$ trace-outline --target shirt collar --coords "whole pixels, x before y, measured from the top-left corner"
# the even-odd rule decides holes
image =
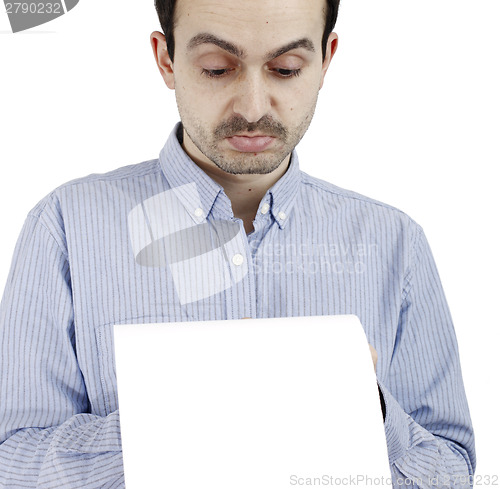
[[[207,175],[204,171],[200,169],[186,153],[179,142],[178,135],[182,129],[182,125],[179,121],[175,126],[163,148],[160,153],[160,165],[163,173],[171,188],[175,189],[183,205],[190,214],[196,213],[196,217],[206,219],[210,212],[219,194],[223,192],[223,188]],[[196,191],[193,191],[193,184],[194,182]],[[231,212],[230,203],[228,203],[229,207],[229,212]],[[200,200],[202,213],[199,211],[200,207]]]
[[[293,149],[288,168],[284,175],[269,189],[268,193],[271,197],[270,205],[270,209],[274,218],[281,229],[285,228],[289,221],[299,192],[299,188],[301,179],[301,175],[297,153]]]
[[[184,206],[189,213],[206,219],[220,194],[226,198],[220,201],[225,206],[228,213],[232,215],[230,200],[225,196],[223,188],[198,167],[186,153],[179,142],[178,135],[182,130],[182,123],[178,122],[175,126],[163,148],[160,153],[159,161],[161,169],[171,188],[175,188]],[[264,197],[261,204],[268,203],[273,217],[282,230],[289,221],[298,193],[301,178],[298,159],[295,149],[291,156],[289,166],[285,173],[268,191]],[[192,183],[196,184],[197,193],[193,191]],[[200,199],[202,214],[200,215]]]

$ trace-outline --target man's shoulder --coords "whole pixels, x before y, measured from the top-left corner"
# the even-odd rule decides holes
[[[310,175],[302,171],[302,184],[310,191],[314,191],[328,201],[336,198],[357,201],[369,205],[369,206],[380,207],[398,212],[403,212],[398,209],[388,204],[351,190],[340,187],[327,181]]]
[[[139,163],[122,166],[113,170],[103,173],[93,173],[86,176],[71,180],[62,184],[54,190],[54,192],[63,191],[75,186],[82,185],[91,184],[99,182],[110,182],[143,177],[160,171],[159,165],[159,161],[156,157],[156,159],[147,160]]]
[[[119,167],[111,171],[100,173],[94,173],[68,181],[60,185],[47,195],[40,200],[30,212],[30,214],[38,217],[43,213],[46,208],[52,204],[57,205],[61,199],[70,198],[71,194],[76,194],[83,188],[88,191],[89,188],[93,186],[97,187],[107,183],[109,184],[118,183],[125,180],[135,180],[143,178],[161,171],[158,158],[147,160],[137,163]]]
[[[351,190],[340,187],[332,183],[310,175],[301,171],[302,177],[301,181],[306,191],[306,195],[314,194],[314,199],[322,201],[323,205],[335,208],[342,205],[348,206],[352,212],[357,212],[373,216],[375,214],[389,216],[402,224],[410,225],[412,227],[420,227],[410,216],[398,208],[389,204]]]

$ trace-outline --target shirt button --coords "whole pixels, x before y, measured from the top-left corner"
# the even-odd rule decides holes
[[[243,255],[239,254],[235,254],[232,259],[233,264],[236,266],[240,266],[243,264],[244,260],[244,259]]]
[[[261,209],[261,213],[263,214],[267,214],[268,210],[269,212],[270,206],[268,203],[266,203],[262,205]]]
[[[278,215],[279,219],[281,220],[285,220],[286,216],[287,215],[283,212],[279,212]]]
[[[204,209],[198,208],[194,211],[194,215],[199,218],[200,217],[202,217],[204,213],[203,210]]]

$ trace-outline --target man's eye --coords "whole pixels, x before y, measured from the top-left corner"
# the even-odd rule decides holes
[[[215,70],[209,69],[202,69],[202,74],[210,78],[220,78],[230,73],[231,69],[213,69]]]
[[[288,69],[278,68],[274,70],[281,78],[289,78],[297,76],[299,76],[301,72],[301,69]]]

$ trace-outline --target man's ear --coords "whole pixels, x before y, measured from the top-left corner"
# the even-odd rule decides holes
[[[173,63],[168,53],[165,35],[157,30],[151,34],[150,39],[157,65],[164,80],[168,88],[175,89],[173,66]]]
[[[322,88],[324,81],[325,76],[329,67],[331,61],[336,51],[338,44],[338,37],[336,33],[333,32],[329,35],[326,47],[325,56],[322,67],[322,73],[321,78],[320,89]]]

